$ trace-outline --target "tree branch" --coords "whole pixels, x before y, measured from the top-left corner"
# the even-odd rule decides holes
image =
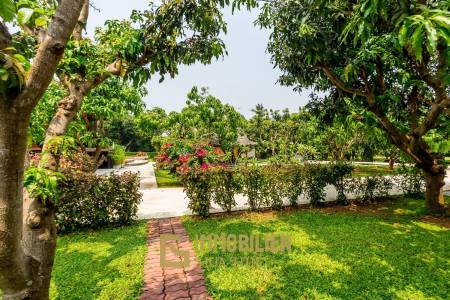
[[[57,66],[64,52],[65,47],[70,36],[75,26],[83,4],[84,0],[62,0],[57,9],[48,28],[46,35],[39,47],[28,77],[25,88],[15,101],[15,105],[25,110],[25,114],[30,113],[42,96],[53,78]]]
[[[4,22],[0,22],[0,50],[1,50],[10,46],[11,44],[12,38],[9,32],[7,27],[2,23]]]
[[[116,60],[115,62],[107,66],[103,72],[99,74],[98,74],[93,78],[90,80],[86,81],[83,85],[84,93],[86,93],[98,86],[105,81],[114,74],[115,76],[120,75],[120,74],[122,62],[121,60]]]
[[[346,86],[344,82],[342,82],[339,78],[335,76],[331,70],[328,67],[324,66],[319,66],[319,67],[325,74],[334,85],[339,89],[345,92],[350,94],[355,95],[366,97],[368,95],[367,94],[360,90],[349,87]]]
[[[418,96],[419,96],[417,86],[414,86],[411,92],[408,96],[408,100],[410,111],[410,121],[411,131],[413,132],[418,126],[417,112],[418,108],[417,104]]]
[[[78,41],[82,40],[83,36],[82,37],[83,30],[85,30],[87,25],[87,21],[89,16],[90,0],[84,0],[84,3],[79,17],[76,25],[74,29],[73,34],[72,36],[74,40],[78,40]]]

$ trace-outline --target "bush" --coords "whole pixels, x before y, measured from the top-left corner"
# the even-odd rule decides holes
[[[287,184],[286,189],[286,196],[288,199],[291,206],[297,206],[299,197],[303,193],[304,189],[304,172],[303,168],[299,166],[294,165],[289,167],[286,173],[286,180]]]
[[[229,212],[236,204],[234,197],[236,193],[242,192],[248,199],[248,204],[251,210],[257,210],[264,207],[281,208],[285,198],[289,199],[291,205],[296,205],[301,194],[305,194],[312,204],[317,204],[325,201],[325,187],[329,184],[334,185],[338,191],[338,201],[347,202],[344,192],[344,179],[351,174],[352,168],[349,164],[335,164],[282,165],[273,164],[264,166],[253,164],[232,169],[222,165],[211,166],[207,168],[191,167],[178,168],[178,173],[184,186],[184,190],[190,200],[189,205],[193,212],[204,217],[208,216],[212,201],[219,205],[222,209]]]
[[[208,169],[206,170],[199,169],[195,170],[191,170],[184,172],[181,178],[181,182],[183,183],[184,189],[189,200],[188,208],[189,208],[196,214],[200,215],[201,217],[205,217],[209,216],[209,211],[211,206],[211,202],[213,193],[211,176],[212,178],[212,170]]]
[[[425,177],[422,171],[415,167],[406,165],[401,165],[398,171],[399,175],[395,177],[397,178],[396,182],[397,184],[404,194],[415,197],[421,196],[425,189]]]
[[[96,229],[111,225],[128,225],[136,216],[137,212],[137,208],[142,196],[139,192],[139,175],[134,173],[113,174],[109,176],[100,176],[90,173],[75,171],[65,172],[66,179],[60,187],[60,192],[61,196],[57,206],[57,212],[56,221],[58,230],[64,232],[69,232],[82,229]]]
[[[221,164],[222,165],[229,161],[230,157],[223,152],[221,148],[212,146],[208,144],[195,143],[180,140],[175,142],[172,144],[168,143],[163,145],[159,153],[155,158],[157,168],[166,169],[170,170],[173,172],[186,169],[197,168],[207,169]]]
[[[370,176],[372,177],[354,178],[346,182],[347,186],[347,191],[353,193],[356,197],[355,201],[360,202],[370,202],[374,201],[379,198],[385,198],[389,196],[390,191],[394,185],[391,177],[383,176]]]
[[[126,149],[124,146],[116,144],[114,144],[112,148],[112,152],[110,155],[115,165],[121,165],[125,162],[126,158]]]
[[[241,191],[241,186],[238,180],[231,169],[221,169],[210,173],[212,177],[211,179],[212,193],[213,202],[220,206],[223,210],[227,212],[231,212],[232,208],[236,206],[235,194]]]
[[[264,169],[261,167],[256,165],[252,165],[248,167],[241,167],[236,171],[241,177],[241,181],[243,193],[248,199],[248,204],[251,210],[256,210],[262,207],[267,205],[268,201],[268,179],[266,175],[263,171]]]

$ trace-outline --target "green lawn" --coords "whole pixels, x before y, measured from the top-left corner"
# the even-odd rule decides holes
[[[178,178],[167,170],[156,169],[155,172],[157,184],[159,188],[182,187],[182,183],[178,181]]]
[[[140,222],[128,227],[73,234],[59,237],[51,287],[51,299],[137,299],[140,295],[143,282],[143,268],[145,255],[147,250],[146,239],[146,222]]]
[[[450,229],[438,225],[427,223],[421,219],[424,213],[423,200],[401,199],[356,212],[341,207],[328,209],[273,213],[249,213],[237,216],[223,217],[201,220],[191,217],[185,217],[183,221],[188,233],[191,238],[205,234],[249,234],[282,233],[289,234],[292,239],[292,252],[280,254],[262,253],[248,255],[259,260],[237,263],[232,259],[243,258],[243,254],[218,251],[207,251],[200,255],[200,260],[205,272],[205,277],[208,289],[215,299],[450,299]]]
[[[395,167],[393,171],[389,169],[389,166],[379,165],[354,165],[354,167],[353,176],[358,177],[365,177],[379,175],[393,175],[395,172]]]

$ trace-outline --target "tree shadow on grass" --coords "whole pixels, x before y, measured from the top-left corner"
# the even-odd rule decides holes
[[[57,252],[53,272],[51,292],[52,299],[134,299],[139,296],[143,280],[143,269],[145,254],[147,250],[146,241],[147,236],[145,222],[139,222],[128,227],[73,234],[61,237],[58,241]]]
[[[219,265],[204,265],[209,260],[216,257],[228,257],[241,255],[218,252],[209,252],[200,256],[208,288],[213,297],[220,299],[419,299],[429,298],[440,299],[450,299],[450,230],[439,226],[423,223],[409,216],[364,216],[348,213],[324,213],[316,211],[300,211],[295,213],[281,213],[273,219],[254,221],[250,219],[226,218],[216,220],[185,222],[188,233],[205,234],[222,232],[237,234],[282,232],[291,234],[293,242],[292,252],[288,254],[261,253],[252,255],[260,258],[257,264],[236,264],[231,258]]]

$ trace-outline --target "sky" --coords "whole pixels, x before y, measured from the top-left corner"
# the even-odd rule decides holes
[[[201,64],[179,67],[179,74],[173,79],[167,76],[164,82],[158,84],[158,78],[154,77],[147,85],[148,93],[145,99],[148,108],[161,107],[168,111],[181,111],[186,101],[186,95],[193,86],[208,87],[210,94],[218,98],[223,102],[231,104],[242,114],[247,117],[252,115],[251,110],[259,103],[263,104],[266,108],[279,109],[287,108],[291,111],[297,111],[299,107],[306,104],[310,92],[306,90],[300,93],[293,91],[291,87],[280,86],[277,82],[280,71],[274,68],[270,61],[270,56],[266,51],[267,44],[270,32],[255,27],[253,23],[257,16],[258,12],[239,11],[232,15],[229,8],[225,12],[225,19],[228,24],[228,34],[222,38],[227,46],[228,55],[206,66]],[[94,4],[101,12],[91,9],[87,31],[91,36],[95,27],[103,25],[107,19],[123,19],[128,17],[133,9],[142,10],[148,5],[146,0],[113,1],[109,0],[94,0]]]

